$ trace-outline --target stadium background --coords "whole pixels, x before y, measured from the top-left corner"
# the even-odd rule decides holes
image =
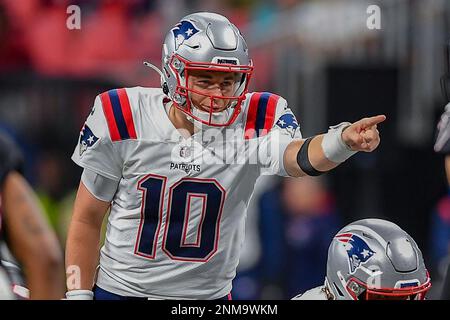
[[[436,211],[447,191],[443,157],[435,154],[432,149],[436,122],[445,104],[438,81],[446,69],[444,47],[450,36],[450,2],[445,0],[328,0],[232,0],[228,1],[208,0],[78,0],[0,0],[0,129],[9,132],[19,144],[26,155],[26,176],[38,193],[50,221],[59,235],[62,247],[81,170],[70,159],[81,127],[97,94],[114,87],[135,86],[159,86],[158,75],[141,64],[145,59],[160,66],[162,37],[182,16],[195,11],[210,11],[223,14],[239,27],[247,40],[256,68],[250,89],[256,91],[270,91],[285,97],[298,118],[304,137],[327,131],[327,126],[376,114],[387,114],[387,121],[380,126],[382,141],[377,151],[371,154],[358,154],[320,181],[321,185],[286,183],[273,176],[259,183],[249,212],[247,239],[244,246],[234,292],[236,298],[289,299],[293,290],[288,283],[299,291],[321,284],[325,270],[326,248],[333,233],[348,222],[365,217],[385,218],[397,223],[415,238],[423,252],[434,282],[430,297],[437,297],[440,289],[439,283],[448,260],[450,210]],[[374,4],[381,8],[381,30],[367,29],[368,6]],[[65,10],[73,3],[81,8],[81,29],[68,30],[66,23],[71,14]],[[276,212],[286,207],[299,209],[295,214],[277,218]],[[314,204],[304,202],[323,192],[326,196]],[[291,195],[276,193],[283,186],[293,191]],[[294,198],[300,202],[277,206]],[[311,206],[321,207],[311,214]]]

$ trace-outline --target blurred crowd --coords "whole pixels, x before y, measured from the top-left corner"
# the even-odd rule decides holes
[[[161,49],[160,44],[168,27],[182,15],[192,10],[217,11],[226,15],[239,27],[243,27],[252,19],[264,20],[271,10],[289,7],[300,1],[290,0],[266,1],[242,0],[223,1],[125,0],[79,0],[75,1],[65,0],[1,0],[0,5],[0,72],[14,72],[24,70],[32,70],[42,75],[57,76],[113,78],[121,82],[134,82],[138,81],[142,84],[149,84],[149,74],[142,78],[142,67],[135,62],[146,60],[160,62]],[[77,30],[73,14],[77,12],[70,9],[73,4],[82,9],[78,18],[80,28]]]
[[[1,40],[0,58],[0,71],[7,72],[30,69],[42,75],[84,77],[111,77],[132,80],[137,71],[136,61],[147,59],[160,59],[160,48],[153,44],[160,42],[164,30],[159,11],[154,8],[156,1],[42,1],[38,0],[14,1],[4,0],[0,5],[0,36]],[[69,29],[67,25],[73,12],[66,9],[71,5],[77,5],[82,7],[79,18],[81,28]]]

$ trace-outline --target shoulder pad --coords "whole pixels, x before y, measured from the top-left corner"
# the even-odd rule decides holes
[[[120,89],[116,89],[110,90],[99,95],[101,100],[104,113],[112,141],[118,141],[137,138],[136,131],[129,99],[125,87]]]
[[[256,92],[251,95],[249,104],[248,109],[246,122],[245,127],[245,139],[251,139],[256,137],[260,137],[266,135],[271,129],[274,123],[275,116],[277,104],[280,96],[267,92]]]

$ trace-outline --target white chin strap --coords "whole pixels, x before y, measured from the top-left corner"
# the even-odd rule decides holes
[[[230,112],[230,107],[220,112],[216,112],[212,113],[211,118],[211,123],[216,124],[223,124],[228,122],[230,118]],[[196,108],[197,107],[192,107],[192,111],[191,111],[194,116],[206,122],[209,122],[210,118],[210,113],[208,112],[202,111]],[[187,119],[193,123],[196,128],[200,129],[204,129],[208,127],[210,127],[209,126],[193,118],[194,117],[187,116]]]

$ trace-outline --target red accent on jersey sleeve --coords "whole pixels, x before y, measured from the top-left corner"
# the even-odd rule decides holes
[[[136,139],[137,137],[134,123],[131,108],[127,94],[125,89],[121,88],[123,89],[117,89],[118,96],[119,98],[122,111],[125,122],[127,127],[128,133],[131,139]]]
[[[114,115],[110,98],[108,92],[105,92],[101,94],[100,95],[103,111],[106,119],[110,134],[110,137],[112,141],[120,141],[121,137],[116,123]]]
[[[263,93],[259,92],[257,93],[253,93],[250,100],[248,110],[246,123],[244,135],[245,139],[252,139],[255,135],[255,127],[256,123],[257,111],[259,101],[262,94]]]
[[[273,94],[271,94],[269,98],[264,125],[264,131],[266,134],[270,131],[273,126],[275,118],[277,104],[280,97],[280,96]]]

